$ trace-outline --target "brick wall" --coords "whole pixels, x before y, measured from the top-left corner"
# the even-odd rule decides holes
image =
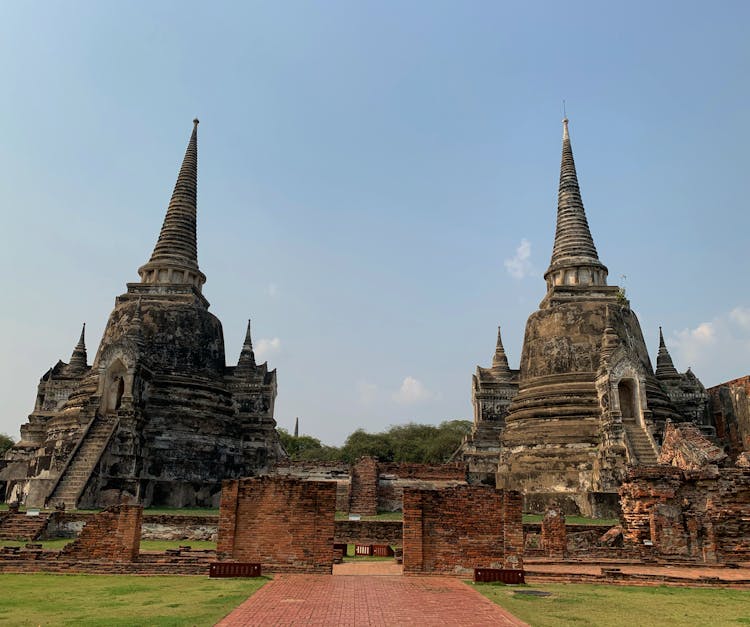
[[[429,481],[466,481],[468,469],[466,463],[459,462],[455,462],[443,464],[432,464],[385,462],[379,462],[378,467],[379,475],[391,475],[395,478],[406,479],[415,479]]]
[[[351,473],[351,490],[349,508],[350,513],[365,515],[373,515],[377,514],[377,494],[378,472],[378,464],[377,460],[371,457],[362,457],[352,466]]]
[[[686,470],[699,470],[711,464],[719,464],[726,460],[727,456],[722,449],[718,447],[702,433],[694,423],[685,423],[679,424],[668,421],[665,428],[661,450],[658,460],[658,464],[668,464]]]
[[[336,488],[334,482],[319,482],[274,476],[254,478],[224,481],[222,489],[218,530],[217,555],[220,560],[261,563],[264,571],[279,572],[332,573]]]
[[[359,521],[339,520],[335,522],[334,542],[352,544],[386,544],[394,546],[402,546],[403,526],[402,521]]]
[[[498,490],[483,486],[458,486],[439,490],[405,489],[404,495],[403,551],[404,574],[453,574],[467,576],[475,568],[522,568],[523,532],[521,513],[522,498],[519,492]]]
[[[347,462],[325,461],[309,461],[284,459],[277,462],[271,471],[272,475],[285,476],[317,481],[332,481],[336,483],[336,510],[345,512],[349,510],[351,475],[351,467]]]
[[[541,528],[541,547],[547,556],[552,557],[564,557],[567,550],[567,533],[565,517],[561,509],[553,507],[548,509],[542,521]]]
[[[641,544],[645,541],[652,542],[657,553],[668,558],[676,557],[704,562],[727,562],[750,560],[750,469],[724,468],[720,470],[714,467],[698,471],[687,471],[671,466],[632,467],[620,490],[625,536],[630,543]]]
[[[65,546],[61,552],[61,557],[88,560],[110,560],[114,562],[124,562],[137,561],[140,547],[142,515],[143,508],[139,505],[128,505],[124,504],[110,507],[95,515],[85,524],[76,540]]]
[[[750,450],[750,376],[740,378],[726,382],[708,389],[711,410],[718,437],[728,445],[730,455],[734,458],[744,450]]]

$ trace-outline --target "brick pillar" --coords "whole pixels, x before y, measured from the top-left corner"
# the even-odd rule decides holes
[[[555,505],[547,510],[541,524],[541,544],[548,557],[561,558],[565,556],[567,549],[567,537],[565,517],[561,509]]]
[[[378,468],[378,464],[376,459],[372,457],[362,457],[352,466],[349,511],[350,513],[364,515],[377,515]]]
[[[61,552],[61,556],[67,558],[99,560],[107,560],[115,562],[129,562],[136,561],[139,554],[142,518],[142,505],[123,505],[108,508],[97,514],[85,524],[78,538],[73,542],[65,546]]]
[[[402,541],[403,559],[403,573],[421,573],[424,565],[423,536],[423,521],[422,492],[406,488],[403,493],[403,537]]]
[[[503,509],[502,513],[503,521],[504,563],[505,568],[514,569],[523,569],[523,560],[524,538],[522,515],[523,499],[522,495],[519,491],[503,490]]]
[[[239,480],[224,480],[222,484],[217,540],[217,559],[231,559],[234,549],[237,519],[237,514],[239,491]]]

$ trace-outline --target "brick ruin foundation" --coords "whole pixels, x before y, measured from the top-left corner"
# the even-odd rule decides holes
[[[459,486],[440,490],[404,489],[403,553],[404,574],[449,574],[466,576],[476,568],[522,568],[523,558],[522,496],[519,492],[498,490],[483,486]]]
[[[542,521],[541,528],[541,542],[542,548],[548,556],[561,558],[564,557],[567,551],[567,531],[566,527],[565,516],[561,509],[552,507],[546,513]]]
[[[620,490],[626,540],[633,545],[651,544],[657,554],[667,558],[688,559],[707,563],[745,561],[750,559],[750,468],[733,467],[723,450],[716,446],[693,425],[667,424],[659,465],[631,467]]]
[[[217,557],[224,561],[260,563],[264,572],[300,572],[328,574],[332,573],[336,487],[332,482],[307,481],[281,477],[261,477],[225,481],[222,488],[217,547]]]
[[[436,464],[381,462],[372,457],[364,456],[351,465],[341,462],[318,462],[283,460],[278,462],[272,471],[272,475],[302,479],[332,482],[336,484],[336,510],[370,517],[380,512],[402,512],[403,492],[405,488],[437,489],[467,484],[468,465],[464,462]]]
[[[107,508],[91,519],[83,528],[77,539],[63,548],[60,555],[65,558],[110,560],[114,562],[131,562],[138,559],[140,546],[142,517],[143,508],[139,505],[128,505],[124,504]]]

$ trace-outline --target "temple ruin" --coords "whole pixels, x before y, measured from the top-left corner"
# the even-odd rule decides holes
[[[68,364],[60,361],[41,377],[33,412],[21,429],[21,440],[7,452],[0,478],[6,485],[6,501],[23,501],[29,507],[60,506],[75,508],[108,506],[126,500],[148,505],[191,506],[218,506],[222,479],[251,476],[267,469],[283,452],[278,441],[273,414],[277,388],[276,371],[255,362],[249,323],[237,366],[226,366],[222,324],[211,312],[202,290],[207,277],[200,271],[197,258],[197,119],[192,132],[157,243],[148,262],[137,270],[141,281],[127,284],[127,292],[117,297],[92,365],[88,365],[83,332]]]
[[[568,127],[565,118],[555,240],[550,264],[544,275],[547,291],[537,310],[528,318],[519,369],[510,369],[499,335],[492,369],[478,368],[472,380],[472,396],[475,409],[474,428],[454,458],[467,461],[473,480],[488,482],[494,470],[498,488],[521,490],[525,495],[525,510],[543,512],[551,504],[560,505],[565,512],[599,516],[618,514],[618,488],[625,478],[627,465],[655,464],[666,422],[697,421],[708,433],[713,431],[706,390],[691,371],[680,375],[674,367],[661,335],[656,372],[652,367],[640,325],[621,287],[607,285],[607,267],[601,262],[589,228],[579,187]]]

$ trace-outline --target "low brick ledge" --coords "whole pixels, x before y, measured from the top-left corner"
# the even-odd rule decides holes
[[[659,586],[709,588],[727,588],[750,589],[750,572],[748,578],[742,579],[724,579],[720,577],[684,577],[666,574],[662,575],[639,573],[616,573],[599,575],[584,573],[558,573],[532,570],[527,568],[525,572],[526,584],[553,583],[578,583],[635,586]]]

